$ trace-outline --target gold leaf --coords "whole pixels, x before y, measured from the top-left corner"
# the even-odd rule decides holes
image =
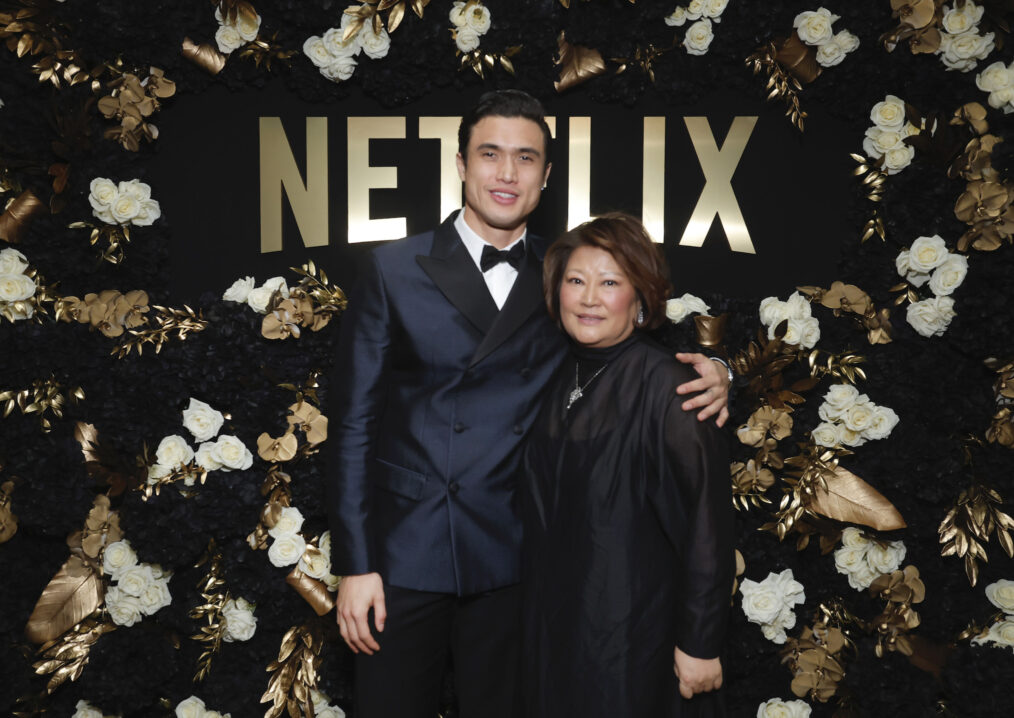
[[[26,638],[35,643],[44,643],[58,637],[92,613],[101,606],[103,595],[102,583],[92,567],[73,555],[61,568],[44,590],[31,614],[25,629]]]
[[[883,531],[897,530],[906,526],[903,518],[894,506],[879,492],[859,477],[840,466],[836,466],[831,475],[827,476],[826,489],[819,485],[816,486],[810,504],[811,510],[835,520],[864,525]]]
[[[217,74],[225,67],[227,57],[208,43],[197,45],[191,41],[189,37],[185,37],[182,44],[181,51],[184,57],[200,67],[212,75]]]

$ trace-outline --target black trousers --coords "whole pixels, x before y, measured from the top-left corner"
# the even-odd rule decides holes
[[[451,657],[460,718],[517,718],[521,715],[518,685],[521,633],[521,593],[518,585],[464,597],[419,591],[384,585],[387,621],[383,633],[376,633],[372,611],[369,620],[370,628],[382,649],[372,656],[357,654],[355,661],[355,718],[436,718],[449,652]]]

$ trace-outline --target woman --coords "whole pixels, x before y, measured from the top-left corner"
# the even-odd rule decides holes
[[[732,515],[726,440],[712,422],[701,422],[681,409],[675,387],[691,378],[693,370],[675,361],[670,351],[652,342],[643,332],[662,323],[669,286],[664,258],[637,219],[613,213],[580,225],[551,246],[544,261],[544,285],[549,311],[572,339],[572,355],[550,390],[526,450],[522,496],[525,525],[526,718],[604,717],[651,718],[722,714],[719,694],[707,693],[721,686],[721,650],[733,578]]]

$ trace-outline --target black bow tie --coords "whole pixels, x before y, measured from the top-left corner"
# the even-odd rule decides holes
[[[516,270],[520,270],[525,253],[524,241],[520,241],[508,250],[498,250],[490,245],[484,245],[480,260],[480,267],[482,272],[485,272],[502,262],[506,262]]]

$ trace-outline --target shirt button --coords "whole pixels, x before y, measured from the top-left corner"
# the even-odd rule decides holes
[[[513,432],[517,435],[519,435],[523,434],[523,427],[519,424],[515,424],[513,428]]]
[[[462,433],[465,429],[464,423],[458,422],[454,424],[453,429],[456,433]]]
[[[459,484],[456,482],[452,482],[448,485],[448,489],[451,494],[457,494],[459,489]]]
[[[530,377],[531,375],[531,369],[527,367],[525,367],[521,369],[520,374],[522,378],[526,379]]]

